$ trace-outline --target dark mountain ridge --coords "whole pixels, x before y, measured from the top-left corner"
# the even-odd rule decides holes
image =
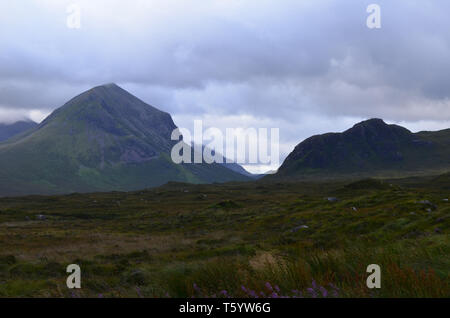
[[[329,133],[311,137],[297,145],[281,166],[274,178],[297,178],[320,177],[355,176],[393,176],[406,174],[439,173],[450,169],[450,129],[436,132],[425,132],[413,133],[403,127],[396,125],[389,125],[380,119],[371,119],[357,124],[342,133]]]

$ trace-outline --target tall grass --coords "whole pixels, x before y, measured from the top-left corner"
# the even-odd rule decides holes
[[[291,256],[279,256],[256,267],[251,261],[236,258],[231,260],[224,261],[220,259],[210,261],[181,272],[170,271],[159,278],[159,283],[166,288],[171,297],[216,297],[227,296],[240,297],[271,296],[276,287],[276,296],[295,297],[299,295],[310,297],[319,297],[325,295],[329,297],[448,297],[450,293],[450,277],[443,275],[438,275],[434,270],[426,268],[417,268],[418,264],[414,262],[419,254],[421,261],[432,263],[433,257],[428,250],[412,250],[410,255],[404,254],[408,252],[390,248],[386,249],[366,250],[359,248],[350,248],[343,251],[320,252]],[[377,264],[381,266],[381,277],[382,285],[380,289],[369,289],[366,284],[367,276],[366,269],[369,264]],[[325,288],[325,293],[319,292]],[[272,290],[266,286],[272,286]]]

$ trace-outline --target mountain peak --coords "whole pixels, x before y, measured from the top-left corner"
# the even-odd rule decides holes
[[[382,119],[376,118],[366,120],[356,124],[351,128],[344,132],[344,134],[357,134],[372,135],[376,135],[380,137],[389,138],[389,136],[407,136],[411,134],[409,130],[403,127],[397,125],[385,123]]]
[[[368,129],[381,130],[386,129],[390,126],[381,119],[377,118],[373,118],[358,123],[348,130],[349,131],[357,129]]]
[[[72,117],[83,118],[87,116],[91,117],[96,116],[98,119],[103,121],[105,116],[114,117],[115,120],[120,121],[126,118],[141,119],[144,117],[164,116],[165,117],[170,116],[166,113],[144,102],[116,84],[114,83],[108,83],[91,88],[84,92],[73,98],[52,114],[48,119],[63,115]]]
[[[387,126],[389,125],[385,123],[383,119],[377,118],[370,118],[372,119],[365,120],[359,123],[355,124],[355,126],[359,125],[364,126],[373,126],[377,125],[382,126]]]
[[[176,127],[169,114],[149,105],[112,82],[88,90],[73,98],[46,118],[41,125],[41,134],[50,132],[54,135],[64,136],[69,140],[76,140],[80,144],[87,145],[89,149],[97,148],[103,157],[108,158],[110,163],[124,162],[126,163],[150,160],[160,153],[169,151],[172,145],[171,134]],[[78,153],[81,150],[75,149]]]
[[[116,83],[112,82],[111,83],[107,83],[102,85],[99,85],[107,88],[114,87],[119,87]]]
[[[96,86],[90,89],[90,91],[103,90],[107,89],[108,90],[114,90],[118,89],[123,90],[120,86],[115,83],[111,82],[112,83],[108,83]]]
[[[120,92],[129,94],[128,92],[115,83],[107,83],[105,84],[99,85],[92,88],[79,95],[80,96],[86,95],[94,93],[105,94],[111,94],[115,92],[120,93]]]

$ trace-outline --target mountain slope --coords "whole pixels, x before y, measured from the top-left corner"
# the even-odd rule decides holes
[[[450,130],[414,133],[400,126],[386,124],[380,119],[372,119],[357,124],[350,129],[342,133],[330,133],[311,137],[300,143],[286,159],[274,177],[279,178],[294,178],[359,176],[387,176],[392,177],[412,174],[435,173],[450,170]]]
[[[114,84],[108,84],[91,89],[77,96],[55,111],[38,126],[20,136],[0,145],[0,195],[64,193],[121,190],[133,190],[160,185],[170,181],[200,183],[232,181],[237,180],[241,181],[249,179],[220,165],[194,164],[177,165],[172,162],[169,154],[174,141],[170,140],[171,133],[176,127],[170,115],[147,104]]]
[[[0,124],[0,142],[6,141],[12,137],[22,133],[33,128],[37,126],[38,124],[32,121],[19,121],[12,124]]]

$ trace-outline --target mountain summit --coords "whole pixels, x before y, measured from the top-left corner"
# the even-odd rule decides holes
[[[427,132],[413,133],[401,126],[386,124],[382,119],[371,119],[359,123],[342,133],[329,133],[311,137],[300,143],[285,160],[275,177],[307,178],[314,177],[326,178],[330,177],[373,176],[400,176],[406,174],[420,174],[426,172],[432,173],[450,170],[450,129],[437,132]]]
[[[71,152],[76,154],[83,162],[90,166],[97,164],[101,167],[106,164],[143,162],[154,159],[162,152],[169,152],[172,145],[170,137],[172,132],[176,127],[170,115],[149,105],[132,95],[115,84],[109,84],[93,88],[77,96],[51,114],[40,126],[36,136],[48,135],[59,136],[58,140],[53,140],[57,143],[64,143],[59,146],[64,147],[69,138],[72,144]]]
[[[176,127],[170,115],[147,104],[115,84],[108,84],[93,88],[75,97],[49,115],[40,125],[0,145],[0,195],[64,193],[121,190],[133,190],[160,185],[172,181],[200,183],[245,180],[249,178],[217,164],[188,164],[178,165],[171,162],[170,151],[172,146],[171,133]]]

